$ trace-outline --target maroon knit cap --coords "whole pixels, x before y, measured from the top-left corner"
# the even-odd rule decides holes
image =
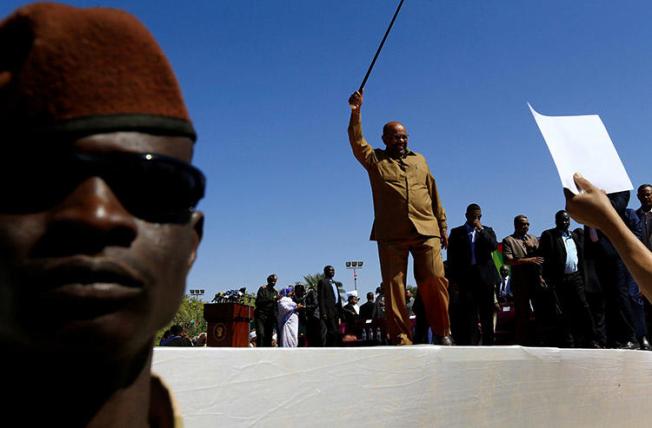
[[[0,135],[12,134],[19,135],[45,134],[82,135],[121,131],[135,131],[162,135],[185,136],[195,140],[196,135],[187,113],[176,78],[165,56],[149,31],[132,15],[115,9],[99,8],[84,9],[53,3],[39,3],[22,7],[0,23]]]

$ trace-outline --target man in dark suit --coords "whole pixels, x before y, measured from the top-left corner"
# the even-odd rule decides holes
[[[279,299],[278,291],[274,288],[277,282],[277,276],[272,274],[267,277],[267,284],[260,287],[256,296],[254,314],[256,334],[256,347],[271,347],[273,334],[275,329],[277,330],[277,316],[278,310],[277,303]]]
[[[353,335],[357,336],[360,334],[358,330],[358,322],[360,318],[359,314],[355,311],[355,306],[358,300],[357,296],[353,295],[349,295],[347,300],[347,304],[343,307],[342,314],[342,320],[346,326],[345,333],[347,335]]]
[[[449,279],[457,285],[460,295],[460,311],[458,335],[455,339],[459,345],[468,345],[475,344],[473,337],[477,332],[477,314],[479,314],[482,328],[482,345],[493,345],[494,340],[493,321],[494,294],[495,286],[500,280],[497,270],[492,257],[492,253],[497,247],[496,235],[492,228],[482,225],[481,220],[482,214],[480,206],[476,204],[470,204],[466,210],[466,223],[459,227],[452,229],[449,239],[448,257]]]
[[[339,324],[342,308],[342,301],[338,286],[339,284],[334,280],[335,270],[333,266],[328,265],[324,267],[324,278],[318,282],[318,293],[319,311],[322,324],[322,346],[338,346],[340,342]]]
[[[591,262],[595,269],[596,277],[599,282],[602,302],[592,301],[592,309],[597,308],[603,312],[607,347],[630,349],[637,349],[639,345],[637,341],[628,287],[626,283],[627,269],[614,246],[602,231],[587,226],[585,233],[585,255],[587,259],[592,258]],[[629,192],[625,191],[607,195],[612,205],[624,222],[626,212],[626,208],[629,201]],[[640,230],[636,229],[635,225],[628,225],[635,235],[640,236]]]
[[[570,218],[566,210],[559,210],[555,216],[555,228],[544,231],[541,236],[539,251],[544,260],[542,273],[546,283],[551,289],[558,302],[561,312],[556,337],[558,346],[567,347],[596,347],[594,328],[591,311],[586,299],[583,275],[583,239],[578,233],[569,231]]]
[[[635,212],[635,213],[638,218],[640,223],[639,225],[641,234],[640,238],[648,249],[652,250],[652,184],[641,184],[637,190],[637,197],[641,205]],[[640,296],[643,302],[646,319],[646,328],[648,333],[652,332],[652,305],[649,299],[643,296]],[[641,347],[644,348],[649,349],[650,345],[645,341],[641,341]]]
[[[367,320],[374,319],[375,310],[374,293],[369,291],[367,294],[367,302],[360,306],[360,320]]]

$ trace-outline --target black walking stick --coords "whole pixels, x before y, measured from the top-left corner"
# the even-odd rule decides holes
[[[405,0],[401,0],[386,31],[382,40],[376,52],[370,65],[358,90],[360,92],[362,92],[370,74],[380,53],[387,38],[389,33],[391,30],[395,21],[404,1]]]

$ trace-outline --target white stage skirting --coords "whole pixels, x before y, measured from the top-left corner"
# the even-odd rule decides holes
[[[269,349],[227,348],[155,348],[153,368],[173,389],[188,428],[237,426],[324,427],[337,428],[348,426],[393,427],[414,426],[431,427],[652,427],[652,352],[612,350],[562,350],[554,348],[495,347],[491,348],[465,347],[412,346],[407,347]]]

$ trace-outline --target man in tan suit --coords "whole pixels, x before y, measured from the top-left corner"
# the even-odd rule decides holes
[[[410,324],[405,299],[405,282],[408,254],[411,253],[414,259],[414,272],[419,294],[424,304],[429,324],[441,345],[451,345],[448,305],[448,283],[444,275],[444,269],[440,254],[440,247],[447,247],[447,228],[445,211],[442,206],[434,179],[423,156],[407,149],[407,130],[400,122],[389,122],[384,126],[382,138],[386,149],[373,149],[363,137],[361,119],[362,94],[356,91],[350,98],[351,115],[348,130],[350,143],[355,157],[368,172],[373,195],[375,219],[370,238],[377,241],[383,281],[383,288],[386,299],[386,320],[391,343],[401,345],[412,345]]]

